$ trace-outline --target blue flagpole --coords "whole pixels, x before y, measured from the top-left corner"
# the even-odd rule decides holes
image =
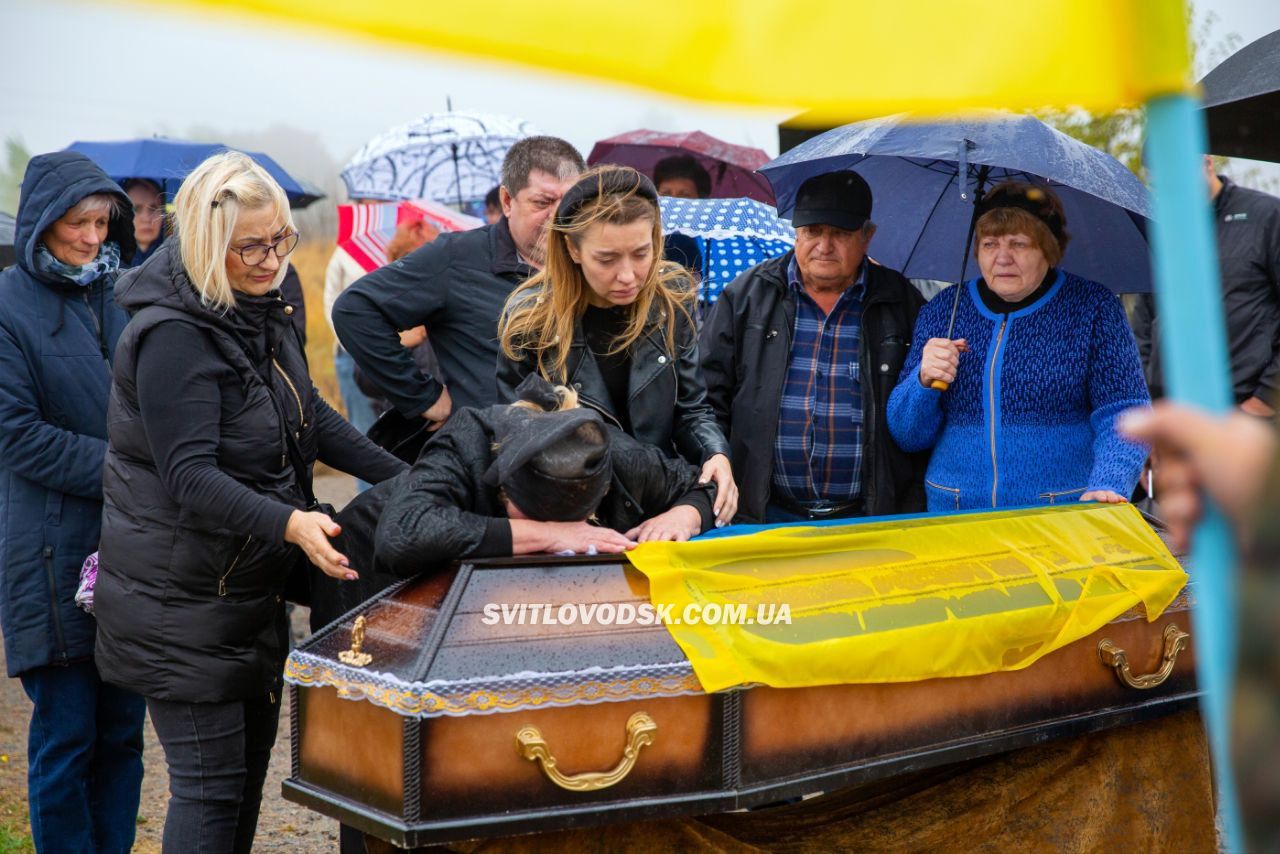
[[[1153,186],[1152,249],[1166,386],[1172,398],[1217,413],[1233,406],[1215,238],[1202,162],[1207,146],[1205,124],[1195,99],[1184,94],[1156,98],[1147,104],[1147,159]],[[1243,852],[1244,841],[1230,754],[1230,724],[1236,662],[1237,592],[1237,558],[1233,533],[1226,519],[1216,507],[1209,507],[1195,533],[1192,561],[1195,585],[1194,630],[1198,683],[1202,693],[1201,705],[1214,765],[1224,846],[1228,852]]]

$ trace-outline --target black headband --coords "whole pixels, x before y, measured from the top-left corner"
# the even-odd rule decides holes
[[[998,187],[980,200],[977,205],[977,218],[992,210],[1000,208],[1015,208],[1023,210],[1031,214],[1046,225],[1059,244],[1063,244],[1065,237],[1065,224],[1062,217],[1057,213],[1051,203],[1048,191],[1043,188],[1032,185],[1022,187],[1006,188]]]
[[[555,217],[555,225],[563,227],[567,226],[585,203],[605,195],[618,195],[635,194],[657,205],[658,193],[652,181],[644,173],[625,167],[606,170],[583,177],[561,198]]]

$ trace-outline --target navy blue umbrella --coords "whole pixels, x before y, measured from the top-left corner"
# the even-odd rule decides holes
[[[1046,183],[1062,198],[1071,239],[1061,266],[1075,274],[1103,283],[1116,293],[1145,293],[1152,289],[1145,219],[1151,216],[1147,190],[1137,177],[1111,156],[1055,130],[1034,117],[999,113],[964,119],[924,122],[901,115],[846,125],[813,138],[761,168],[774,187],[780,213],[790,216],[799,186],[811,176],[849,168],[866,178],[874,196],[873,217],[879,228],[869,251],[879,262],[911,278],[959,282],[978,274],[971,250],[974,202],[981,192],[1006,179]]]
[[[192,142],[159,137],[125,141],[105,142],[75,142],[66,150],[79,152],[90,158],[114,180],[120,182],[130,178],[146,178],[159,184],[170,200],[187,174],[209,157],[225,150],[237,150],[223,144]],[[293,207],[302,207],[323,197],[305,188],[266,154],[245,151],[248,155],[269,172],[286,192]]]

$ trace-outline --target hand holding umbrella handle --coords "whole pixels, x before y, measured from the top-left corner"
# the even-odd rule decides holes
[[[960,355],[969,350],[966,339],[955,339],[931,338],[925,345],[921,359],[920,374],[920,382],[927,388],[940,392],[946,392],[958,373]]]

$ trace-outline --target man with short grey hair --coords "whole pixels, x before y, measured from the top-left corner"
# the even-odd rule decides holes
[[[500,196],[504,217],[496,223],[466,232],[445,234],[399,260],[364,276],[342,293],[333,306],[332,320],[340,341],[366,375],[406,418],[425,418],[434,430],[445,422],[455,407],[480,408],[496,404],[497,323],[510,291],[541,268],[545,258],[545,229],[562,196],[586,167],[580,153],[568,143],[555,137],[537,136],[517,141],[504,158]],[[397,332],[424,325],[440,363],[442,376],[425,376],[400,342]]]

